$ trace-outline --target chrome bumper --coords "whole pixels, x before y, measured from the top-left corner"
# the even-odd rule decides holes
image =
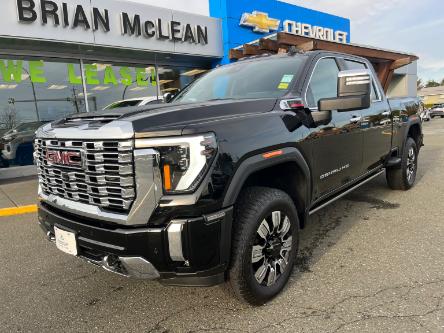
[[[107,255],[103,256],[102,260],[95,260],[91,258],[85,256],[79,255],[78,257],[93,265],[101,267],[107,271],[121,275],[127,277],[142,279],[147,279],[151,280],[158,279],[160,275],[156,268],[148,261],[141,257],[124,257],[112,255]],[[55,244],[55,237],[51,232],[47,232],[47,239]]]
[[[105,256],[102,261],[98,261],[92,260],[86,257],[80,257],[88,262],[101,267],[106,270],[123,276],[128,277],[142,279],[147,279],[151,280],[158,279],[160,276],[159,272],[156,269],[150,262],[145,259],[141,257],[120,257],[110,258],[110,256]]]

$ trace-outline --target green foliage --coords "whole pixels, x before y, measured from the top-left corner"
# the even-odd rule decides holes
[[[434,80],[431,80],[427,81],[427,82],[425,86],[427,88],[440,86],[440,83],[439,83]]]

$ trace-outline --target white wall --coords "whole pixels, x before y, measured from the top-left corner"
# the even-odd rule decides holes
[[[154,6],[162,7],[170,9],[182,11],[195,14],[209,16],[209,0],[126,0],[129,1],[136,2]]]

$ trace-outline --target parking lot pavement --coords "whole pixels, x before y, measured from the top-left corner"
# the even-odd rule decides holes
[[[443,210],[444,178],[441,173],[444,162],[444,120],[434,120],[425,125],[425,145],[420,155],[417,185],[408,192],[391,191],[386,186],[384,177],[380,177],[315,215],[307,228],[301,234],[302,242],[297,264],[288,286],[280,296],[265,306],[255,308],[240,303],[229,296],[219,287],[202,289],[164,287],[157,283],[123,278],[94,267],[76,258],[60,253],[53,244],[48,243],[36,223],[36,214],[0,218],[0,331],[127,332],[257,332],[275,330],[282,332],[444,332],[444,233]]]
[[[26,177],[17,180],[0,181],[0,209],[5,208],[15,207],[22,206],[31,205],[36,203],[36,197],[38,182],[36,177]]]

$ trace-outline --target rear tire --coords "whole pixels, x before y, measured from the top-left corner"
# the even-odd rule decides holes
[[[413,187],[416,179],[417,166],[418,160],[418,149],[415,141],[409,136],[406,141],[401,160],[401,165],[395,168],[386,168],[386,177],[388,185],[391,189],[396,190],[408,190]]]
[[[250,187],[243,191],[235,206],[235,214],[233,232],[233,246],[231,263],[228,273],[228,279],[226,285],[240,300],[255,305],[262,305],[277,295],[285,286],[293,269],[299,241],[299,222],[297,212],[292,199],[284,192],[277,189],[261,187]]]

